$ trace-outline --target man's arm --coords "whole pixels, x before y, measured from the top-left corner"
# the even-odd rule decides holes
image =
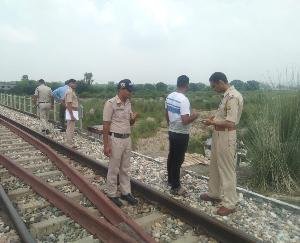
[[[168,112],[166,108],[165,112],[165,116],[167,123],[168,127],[169,125],[169,121],[170,123]]]
[[[75,118],[73,112],[72,106],[72,102],[67,102],[66,104],[66,108],[69,112],[71,119],[71,120],[75,120]]]
[[[103,121],[103,136],[104,150],[104,154],[108,157],[112,156],[111,155],[111,146],[109,141],[109,137],[108,137],[109,135],[111,122],[109,121]]]
[[[233,128],[235,127],[235,123],[237,120],[238,101],[235,97],[231,97],[228,101],[226,105],[227,113],[225,120],[226,121],[216,121],[212,118],[202,120],[205,125],[211,125],[218,126],[224,128]]]
[[[33,94],[32,99],[35,105],[37,105],[38,95],[38,88],[36,88],[35,91],[34,96]]]
[[[194,111],[191,115],[187,114],[185,115],[181,115],[182,124],[185,125],[187,125],[191,123],[198,118],[199,114],[195,112]]]
[[[137,112],[132,112],[130,115],[130,124],[131,126],[134,125],[135,122],[139,115]]]
[[[208,126],[211,125],[218,126],[224,128],[233,128],[235,127],[235,123],[234,122],[225,120],[226,121],[216,121],[209,119],[205,119],[204,118],[203,123]]]

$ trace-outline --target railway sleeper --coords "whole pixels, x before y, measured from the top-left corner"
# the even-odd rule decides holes
[[[1,148],[0,151],[0,153],[13,152],[21,150],[24,150],[33,149],[34,147],[30,145],[18,146],[13,145],[14,147],[5,148]],[[2,144],[1,147],[3,147]]]
[[[31,224],[30,227],[30,231],[34,237],[38,238],[44,235],[53,233],[60,230],[63,225],[66,224],[72,220],[72,219],[64,215],[54,218],[48,219],[40,222]],[[97,214],[98,212],[98,210],[94,208],[87,208],[88,211],[92,214]],[[97,216],[101,217],[103,217],[98,214]]]
[[[43,163],[37,164],[26,166],[24,166],[24,168],[29,170],[33,172],[34,172],[40,169],[51,166],[53,164],[50,162],[47,162]],[[3,179],[9,178],[12,175],[10,174],[9,174],[8,170],[4,168],[0,170],[0,177]]]

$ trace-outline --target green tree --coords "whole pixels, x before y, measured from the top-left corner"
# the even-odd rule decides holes
[[[230,82],[230,85],[232,85],[238,90],[242,90],[242,91],[247,89],[247,86],[243,81],[239,80],[234,80]]]
[[[29,79],[28,75],[22,75],[21,81],[28,81]]]
[[[259,90],[260,88],[260,84],[259,82],[254,80],[249,80],[251,81],[247,81],[246,84],[247,90]]]
[[[144,85],[144,89],[154,91],[156,88],[153,84],[147,83]]]
[[[35,80],[22,80],[24,81],[20,81],[16,82],[16,86],[12,89],[11,88],[11,93],[17,94],[20,95],[33,95],[36,87],[37,87],[38,84],[37,83]]]
[[[88,73],[87,71],[84,75],[84,77],[83,82],[89,85],[93,85],[92,84],[94,80],[92,79],[93,75],[92,72]]]
[[[156,90],[159,91],[166,92],[168,87],[167,84],[166,84],[162,82],[158,82],[156,85]]]

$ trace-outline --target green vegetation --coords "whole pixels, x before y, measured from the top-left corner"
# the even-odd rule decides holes
[[[248,159],[255,173],[252,181],[254,186],[264,191],[271,190],[289,192],[294,191],[299,183],[300,173],[300,92],[268,92],[264,93],[254,94],[247,96],[249,99],[245,107],[245,111],[243,117],[243,124],[248,130],[245,135],[244,140],[248,150]]]

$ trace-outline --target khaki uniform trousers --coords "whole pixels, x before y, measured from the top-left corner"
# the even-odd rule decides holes
[[[66,141],[69,146],[73,146],[74,142],[74,137],[75,125],[76,121],[74,120],[67,120],[66,136]]]
[[[119,176],[120,190],[122,195],[127,195],[125,194],[131,193],[130,178],[129,174],[130,168],[131,144],[131,138],[117,138],[112,136],[110,137],[111,143],[112,154],[109,160],[108,170],[107,177],[107,195],[110,197],[115,197],[119,196],[117,193],[118,189],[117,182],[118,174]]]
[[[49,103],[39,103],[38,106],[38,112],[39,110],[38,114],[41,122],[40,127],[41,130],[46,129],[48,128],[47,121],[48,123],[49,117],[49,112],[51,108],[51,104]]]
[[[231,209],[235,208],[238,198],[236,191],[236,174],[235,170],[236,164],[235,158],[236,148],[236,131],[215,131],[214,129],[212,139],[212,151],[210,164],[209,171],[209,178],[208,187],[209,191],[208,195],[213,198],[222,199],[222,205],[227,208]]]

